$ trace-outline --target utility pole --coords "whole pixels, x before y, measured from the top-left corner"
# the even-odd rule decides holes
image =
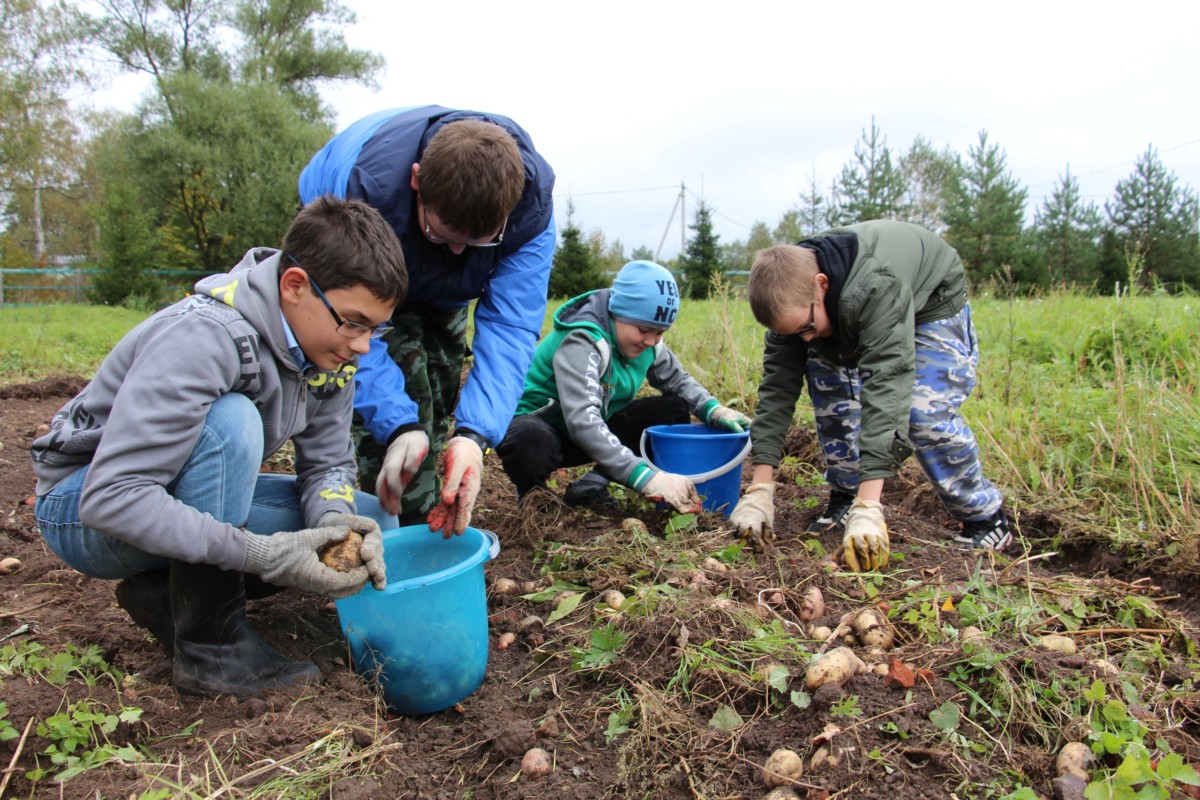
[[[674,219],[676,209],[680,210],[681,252],[681,256],[686,248],[686,216],[684,208],[685,204],[686,185],[681,181],[679,194],[673,207],[662,237],[654,256],[656,262],[659,262],[662,249]]]

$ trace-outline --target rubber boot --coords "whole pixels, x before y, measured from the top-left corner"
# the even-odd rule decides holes
[[[608,510],[615,510],[618,506],[608,489],[610,481],[607,477],[593,470],[588,472],[577,480],[568,485],[563,495],[563,502],[567,505],[573,507],[583,507],[600,508]]]
[[[174,656],[174,623],[171,613],[169,590],[169,568],[163,568],[138,574],[120,581],[115,588],[115,594],[118,605],[129,614],[134,623],[152,633],[167,656]]]
[[[170,596],[175,635],[173,682],[180,693],[210,697],[225,695],[246,698],[258,696],[265,690],[286,688],[318,683],[322,674],[314,663],[293,661],[272,648],[253,631],[246,618],[244,577],[241,572],[223,570],[215,566],[172,561],[170,569]]]

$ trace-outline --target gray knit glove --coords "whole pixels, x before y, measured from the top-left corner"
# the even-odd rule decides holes
[[[349,532],[346,526],[340,525],[265,535],[246,532],[246,559],[243,571],[258,575],[269,583],[297,588],[306,591],[339,599],[357,593],[365,584],[370,574],[364,565],[348,572],[340,572],[322,564],[316,552],[327,543],[343,541]]]
[[[318,522],[318,527],[333,526],[348,526],[365,538],[361,546],[360,555],[369,574],[375,590],[383,590],[387,584],[383,542],[380,528],[377,522],[368,517],[331,511],[321,516]]]

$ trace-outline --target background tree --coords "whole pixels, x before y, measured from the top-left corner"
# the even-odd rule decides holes
[[[17,245],[31,252],[35,263],[46,263],[51,245],[62,243],[61,230],[47,223],[47,211],[53,209],[50,219],[58,221],[70,215],[69,205],[74,204],[77,217],[84,207],[80,177],[84,164],[77,117],[69,108],[67,98],[73,90],[88,85],[88,74],[74,61],[75,52],[86,32],[83,18],[63,4],[42,4],[35,0],[0,0],[0,194],[10,229],[9,249]]]
[[[958,168],[957,179],[948,187],[945,214],[946,229],[945,237],[959,252],[970,279],[983,280],[998,276],[1006,265],[1012,266],[1015,272],[1020,263],[1023,211],[1027,193],[1006,170],[1006,156],[998,145],[989,145],[986,131],[980,131],[978,143],[969,149],[969,160]]]
[[[814,168],[810,173],[808,187],[800,196],[800,203],[797,209],[801,237],[785,243],[790,244],[819,232],[830,226],[829,219],[830,208],[825,196],[820,192],[819,181]]]
[[[903,200],[907,187],[903,175],[872,116],[870,132],[863,130],[861,140],[855,144],[853,161],[845,165],[840,176],[836,179],[832,206],[828,218],[831,223],[841,225],[870,220],[901,217]]]
[[[584,239],[583,232],[575,222],[575,205],[569,198],[567,206],[567,218],[565,226],[558,236],[558,243],[553,257],[548,289],[549,298],[570,298],[605,285],[605,278],[592,259],[591,251]]]
[[[939,233],[944,233],[946,226],[944,219],[947,188],[952,185],[957,176],[958,162],[956,154],[948,147],[940,151],[936,150],[928,140],[918,135],[908,150],[900,159],[900,170],[907,188],[902,202],[902,219]]]
[[[760,221],[756,221],[752,226],[749,234],[746,240],[736,240],[730,243],[721,245],[721,261],[724,273],[743,272],[749,272],[755,253],[764,248],[774,244],[771,232],[767,225]],[[738,281],[733,283],[744,283]]]
[[[705,201],[701,200],[698,205],[693,223],[687,227],[695,233],[688,240],[686,250],[680,259],[680,267],[687,296],[692,299],[708,298],[715,277],[723,273],[718,235],[714,233],[712,226],[712,210]]]
[[[591,259],[600,278],[599,282],[591,288],[601,288],[607,285],[615,275],[626,262],[624,247],[618,238],[609,244],[602,230],[598,227],[592,229],[587,235],[586,239]]]
[[[1113,231],[1105,249],[1103,272],[1109,279],[1128,280],[1128,258],[1139,257],[1144,267],[1143,280],[1147,282],[1157,281],[1173,289],[1185,284],[1194,288],[1200,285],[1200,246],[1197,229],[1198,206],[1196,193],[1190,186],[1180,184],[1175,174],[1167,170],[1160,160],[1156,149],[1151,145],[1137,160],[1133,173],[1116,184],[1114,197],[1104,205]]]
[[[1097,278],[1097,264],[1099,256],[1099,239],[1102,229],[1102,219],[1096,204],[1082,201],[1077,179],[1072,175],[1068,166],[1065,175],[1060,176],[1051,195],[1035,214],[1033,234],[1037,259],[1045,268],[1049,283],[1090,284]]]
[[[802,212],[799,207],[793,207],[782,215],[779,222],[772,232],[773,244],[794,244],[806,237],[807,230],[801,218]]]
[[[639,245],[633,249],[630,255],[630,260],[637,260],[654,261],[654,251],[649,246],[643,245]]]

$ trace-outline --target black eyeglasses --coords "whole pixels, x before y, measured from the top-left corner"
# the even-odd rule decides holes
[[[498,233],[491,241],[483,242],[461,241],[455,241],[442,236],[432,231],[429,221],[428,211],[418,192],[418,198],[424,217],[423,234],[428,241],[436,244],[459,245],[480,248],[496,247],[502,244],[509,216],[505,217]]]
[[[816,330],[815,313],[815,301],[810,304],[810,319],[807,325],[797,330],[794,335],[801,336]]]
[[[378,339],[393,329],[392,322],[385,322],[372,326],[344,319],[337,313],[313,278],[308,275],[308,280],[315,293],[324,304],[337,324],[336,331],[346,338],[356,339],[368,334],[372,339]],[[291,262],[302,269],[302,265],[293,257],[289,253],[288,257]]]

